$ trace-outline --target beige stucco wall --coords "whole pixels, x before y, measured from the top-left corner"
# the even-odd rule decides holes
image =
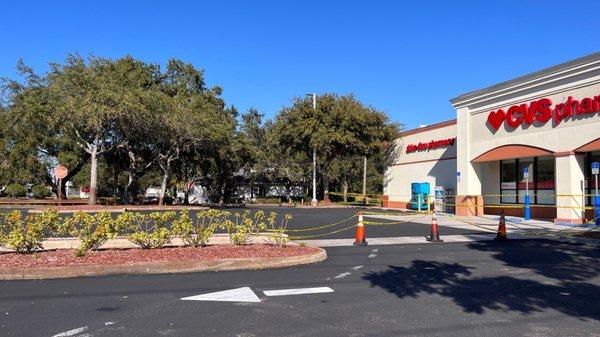
[[[503,145],[512,144],[520,144],[540,147],[555,152],[562,152],[571,151],[587,143],[600,137],[600,117],[598,113],[587,115],[578,119],[565,120],[555,126],[552,120],[540,126],[532,125],[526,128],[522,126],[512,130],[502,126],[495,134],[486,125],[489,112],[502,108],[507,111],[510,106],[529,102],[542,98],[550,98],[554,104],[565,102],[569,96],[579,100],[583,98],[596,96],[600,95],[600,76],[596,76],[588,80],[591,84],[584,87],[579,87],[584,84],[579,81],[570,86],[562,88],[562,92],[557,93],[552,90],[545,90],[534,95],[526,94],[507,100],[503,100],[495,104],[488,104],[480,108],[468,111],[470,120],[469,126],[471,150],[469,154],[472,160],[487,151]]]
[[[403,136],[396,140],[396,146],[397,154],[393,164],[387,168],[384,178],[384,195],[388,196],[390,201],[398,201],[405,202],[410,199],[411,189],[410,184],[413,182],[429,182],[431,189],[431,194],[437,184],[456,191],[456,152],[458,139],[453,145],[436,149],[406,153],[406,149],[409,144],[417,144],[420,142],[426,143],[431,141],[447,139],[456,137],[456,124],[451,124],[446,126]]]
[[[571,64],[560,65],[527,78],[519,79],[455,99],[453,103],[457,112],[457,136],[459,140],[457,152],[457,170],[461,172],[461,179],[457,187],[457,195],[469,195],[496,194],[499,180],[499,171],[487,164],[472,163],[473,159],[488,151],[504,145],[517,144],[542,148],[556,153],[555,181],[557,194],[569,194],[574,195],[582,193],[580,182],[583,178],[583,166],[581,157],[568,153],[600,137],[600,112],[565,119],[557,126],[552,119],[541,125],[521,125],[515,129],[507,127],[505,122],[497,131],[487,125],[487,118],[491,111],[502,109],[506,112],[510,106],[523,104],[544,98],[552,99],[552,109],[558,104],[566,102],[569,96],[579,100],[600,95],[600,53],[582,61]],[[573,198],[557,197],[557,219],[581,219],[582,211],[565,208],[561,206],[581,206]],[[492,198],[486,198],[485,203],[496,201]]]

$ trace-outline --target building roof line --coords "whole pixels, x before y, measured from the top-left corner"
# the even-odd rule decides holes
[[[437,123],[422,127],[409,130],[400,133],[401,137],[420,133],[429,131],[448,126],[453,125],[457,123],[456,119],[446,121]]]

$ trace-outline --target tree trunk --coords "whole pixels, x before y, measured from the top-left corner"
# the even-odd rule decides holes
[[[189,193],[190,195],[189,183],[188,183],[185,188],[184,195],[184,199],[183,204],[185,205],[189,205]]]
[[[134,182],[134,175],[131,171],[129,172],[128,173],[128,182],[125,188],[124,193],[124,202],[128,204],[133,204],[135,198],[131,190],[132,187]]]
[[[98,167],[97,144],[96,142],[93,147],[91,154],[91,162],[90,183],[89,198],[88,205],[97,205],[97,189]]]
[[[329,183],[328,179],[329,178],[323,177],[323,181],[324,197],[324,202],[327,204],[331,203],[330,202],[329,191]]]
[[[220,190],[219,203],[220,205],[224,204],[225,200],[225,198],[226,184],[224,180],[223,180],[221,184]]]
[[[167,164],[164,170],[163,180],[162,181],[159,199],[159,205],[164,205],[164,200],[167,188],[167,184],[169,175],[169,164]]]
[[[68,199],[68,197],[66,187],[68,181],[63,180],[61,186],[61,197],[63,200]]]
[[[343,182],[343,201],[346,202],[348,201],[347,197],[348,189],[348,183],[346,177],[344,177]]]

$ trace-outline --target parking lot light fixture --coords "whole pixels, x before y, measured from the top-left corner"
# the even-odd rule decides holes
[[[312,206],[316,206],[318,205],[318,201],[316,195],[316,150],[313,146],[313,161],[312,180],[313,178],[312,187],[312,199],[311,204]],[[312,104],[314,112],[316,113],[316,93],[309,93],[305,95],[307,96],[311,96],[312,98]]]

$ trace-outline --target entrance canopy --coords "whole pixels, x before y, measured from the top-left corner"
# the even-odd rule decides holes
[[[518,145],[505,145],[495,148],[484,153],[472,160],[473,163],[483,162],[496,161],[508,159],[512,159],[530,157],[535,157],[553,155],[554,152],[542,148],[526,145]]]
[[[597,139],[584,145],[580,147],[575,150],[577,152],[586,152],[599,151],[600,149],[600,138]]]

